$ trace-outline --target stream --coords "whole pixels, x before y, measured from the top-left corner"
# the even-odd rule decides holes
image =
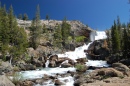
[[[48,68],[49,60],[47,60],[46,64],[46,68],[38,68],[37,70],[25,71],[17,72],[22,75],[22,77],[24,80],[29,79],[33,79],[42,78],[44,75],[45,74],[49,75],[54,76],[58,73],[61,74],[67,73],[67,71],[74,71],[75,73],[76,69],[74,67],[64,68],[57,67],[55,68]],[[57,54],[59,58],[60,56],[60,58],[63,57],[63,58],[67,57],[75,61],[76,63],[76,59],[81,58],[87,58],[86,53],[84,53],[84,50],[87,50],[89,46],[92,42],[91,42],[87,44],[83,44],[85,45],[79,47],[74,50],[76,51],[65,52],[67,53],[61,54]],[[86,62],[87,67],[88,66],[101,67],[107,67],[109,66],[106,61],[98,60],[88,60],[88,62]],[[66,84],[63,86],[73,86],[74,80],[75,79],[71,76],[64,77],[64,78],[59,76],[58,79]],[[53,82],[50,80],[49,79],[46,83],[46,85],[41,85],[37,84],[34,86],[55,86]],[[67,82],[64,81],[67,80]],[[100,35],[99,38],[101,37]],[[89,71],[88,69],[87,71]]]

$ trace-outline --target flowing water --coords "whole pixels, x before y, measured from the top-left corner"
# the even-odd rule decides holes
[[[18,73],[22,74],[23,78],[26,79],[31,79],[42,78],[44,75],[45,74],[53,76],[54,75],[58,73],[61,74],[66,73],[68,71],[75,71],[77,70],[73,67],[65,68],[56,67],[58,68],[48,68],[49,61],[48,59],[45,65],[46,65],[46,68],[34,70],[32,71],[23,71]],[[86,58],[86,53],[84,53],[84,50],[87,50],[89,46],[92,42],[88,43],[87,45],[85,44],[82,46],[75,49],[75,51],[65,52],[67,53],[62,54],[58,54],[57,53],[58,57],[62,58],[63,56],[63,58],[67,57],[75,61],[77,60],[75,59],[82,58]],[[87,67],[88,66],[102,67],[106,67],[110,66],[106,63],[106,61],[99,60],[101,61],[93,60],[88,60],[88,62],[86,62]],[[58,77],[58,79],[64,82],[65,79],[66,80],[67,78],[67,82],[65,82],[67,84],[64,86],[73,86],[74,81],[73,77],[70,76],[66,77],[62,78],[64,77]],[[54,83],[50,83],[53,81],[50,80],[46,82],[48,84],[43,86],[55,86],[54,85]],[[41,86],[43,85],[36,84],[38,85],[34,85],[37,86]],[[67,62],[69,61],[64,61]],[[100,39],[100,36],[99,37]]]

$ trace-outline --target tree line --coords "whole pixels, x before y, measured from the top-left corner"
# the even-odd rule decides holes
[[[108,31],[108,35],[109,33],[108,38],[108,43],[111,50],[110,51],[112,55],[116,55],[117,57],[121,57],[118,59],[125,59],[130,58],[130,23],[125,24],[124,22],[123,25],[120,21],[120,19],[118,15],[117,20],[114,20],[114,22],[111,28],[111,31]]]
[[[26,48],[30,47],[34,47],[32,48],[36,49],[40,43],[40,39],[41,35],[45,34],[48,36],[44,36],[43,39],[49,37],[50,33],[52,37],[50,38],[54,41],[52,41],[52,45],[56,47],[62,47],[64,43],[67,43],[68,39],[71,35],[70,36],[71,31],[71,27],[70,24],[68,24],[66,19],[64,19],[61,25],[57,24],[54,28],[52,32],[50,32],[48,31],[52,28],[50,27],[49,26],[49,15],[46,16],[46,20],[48,20],[48,28],[46,25],[42,25],[40,19],[40,8],[38,4],[37,8],[36,13],[34,18],[33,18],[31,26],[28,29],[30,30],[29,39],[24,29],[18,26],[16,15],[15,17],[13,9],[12,4],[9,9],[10,10],[6,10],[6,6],[5,5],[3,6],[0,5],[0,53],[2,57],[2,59],[6,59],[5,57],[8,55],[12,57],[13,58],[18,59],[23,56],[22,55],[26,54]],[[46,39],[49,40],[51,39]],[[26,18],[25,19],[26,21]]]
[[[19,27],[18,26],[16,18],[14,15],[12,4],[10,7],[8,12],[6,9],[6,6],[4,5],[5,6],[0,6],[0,53],[2,54],[2,58],[5,59],[6,55],[10,55],[12,57],[16,57],[16,59],[26,51],[26,48],[28,44],[27,40],[27,36],[24,29]]]

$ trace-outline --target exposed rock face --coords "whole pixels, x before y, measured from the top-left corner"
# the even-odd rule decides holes
[[[6,62],[0,61],[0,73],[1,75],[3,71],[4,72],[6,73],[12,71],[13,67],[12,66],[9,62]]]
[[[95,41],[89,46],[88,50],[86,50],[84,51],[88,53],[88,55],[90,55],[92,59],[98,60],[102,60],[106,59],[109,55],[109,49],[108,49],[106,44],[103,42],[106,40],[98,40],[100,41]]]
[[[15,86],[5,75],[1,75],[0,78],[0,86]]]

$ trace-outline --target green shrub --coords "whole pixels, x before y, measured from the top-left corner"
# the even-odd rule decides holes
[[[80,64],[76,64],[75,68],[76,68],[77,71],[81,72],[85,72],[87,68],[86,65]]]
[[[84,42],[84,39],[87,37],[83,36],[78,36],[75,38],[76,42]]]

